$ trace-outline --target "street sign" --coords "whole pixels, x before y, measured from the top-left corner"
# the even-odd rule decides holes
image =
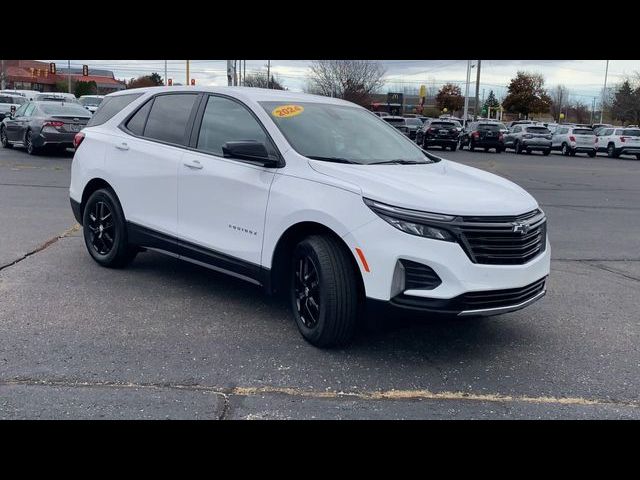
[[[88,65],[83,65],[82,68],[82,75],[84,76],[88,76],[89,74]]]
[[[403,93],[399,93],[389,92],[387,95],[387,103],[403,104]]]
[[[173,83],[172,78],[169,78],[168,81],[168,86],[172,86]]]

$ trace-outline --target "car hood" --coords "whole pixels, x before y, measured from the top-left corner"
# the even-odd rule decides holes
[[[538,207],[536,200],[522,188],[512,182],[501,177],[481,170],[445,160],[436,163],[415,165],[361,165],[341,164],[310,160],[311,167],[318,172],[353,184],[360,188],[363,196],[396,206],[439,213],[457,215],[518,215],[532,210]]]

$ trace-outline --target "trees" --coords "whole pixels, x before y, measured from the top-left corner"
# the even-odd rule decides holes
[[[95,81],[86,82],[82,81],[75,82],[74,91],[75,96],[78,97],[85,95],[92,95],[97,94],[97,85]]]
[[[163,86],[164,84],[162,78],[159,74],[154,72],[150,75],[146,75],[135,78],[131,78],[126,87],[127,89],[136,88],[150,87],[155,86]]]
[[[381,62],[364,60],[316,60],[311,63],[308,81],[308,91],[322,95],[338,97],[364,106],[370,103],[370,95],[382,87],[384,83],[382,79],[385,72]]]
[[[623,122],[636,124],[640,122],[640,85],[635,88],[634,89],[629,79],[626,79],[618,88],[615,92],[611,110],[613,118],[614,118]]]
[[[286,90],[278,78],[273,75],[271,77],[270,85],[267,84],[267,77],[266,73],[254,73],[246,76],[243,81],[243,85],[248,87],[267,88],[275,89],[280,90]]]
[[[489,94],[483,105],[483,110],[487,110],[487,113],[492,112],[496,112],[500,107],[500,103],[497,99],[493,91],[494,90],[490,90]]]
[[[544,79],[542,75],[538,74],[519,71],[514,79],[512,79],[508,88],[508,93],[502,104],[505,110],[512,113],[517,113],[528,118],[529,114],[541,113],[545,113],[549,111],[552,101],[544,87]]]
[[[461,90],[459,86],[454,84],[450,83],[443,85],[436,96],[436,103],[441,112],[445,108],[452,113],[462,109],[464,105],[464,99],[461,94]]]

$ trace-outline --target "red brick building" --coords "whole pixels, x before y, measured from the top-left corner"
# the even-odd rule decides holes
[[[68,84],[67,68],[57,68],[56,74],[49,73],[49,63],[30,60],[4,60],[4,76],[6,89],[31,90],[46,92],[57,91],[56,83]],[[96,93],[102,95],[125,89],[126,85],[124,81],[117,80],[114,76],[113,72],[106,70],[89,69],[89,76],[82,76],[82,69],[72,69],[68,70],[72,81],[82,81],[86,82],[95,81],[98,89]]]

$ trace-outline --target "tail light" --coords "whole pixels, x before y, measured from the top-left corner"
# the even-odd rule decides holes
[[[499,141],[503,141],[504,136],[503,135],[501,132],[498,137],[498,138]]]
[[[575,136],[569,136],[569,140],[572,142],[575,142],[576,140]]]
[[[624,143],[626,140],[626,138],[621,136],[620,139],[620,141]]]
[[[55,128],[59,128],[63,126],[64,124],[64,122],[60,121],[48,121],[43,123],[43,127],[50,126]]]
[[[84,139],[85,138],[85,134],[81,132],[78,132],[74,137],[73,142],[74,148],[78,148]]]
[[[474,131],[472,134],[474,138],[479,138],[480,135],[478,131]]]

